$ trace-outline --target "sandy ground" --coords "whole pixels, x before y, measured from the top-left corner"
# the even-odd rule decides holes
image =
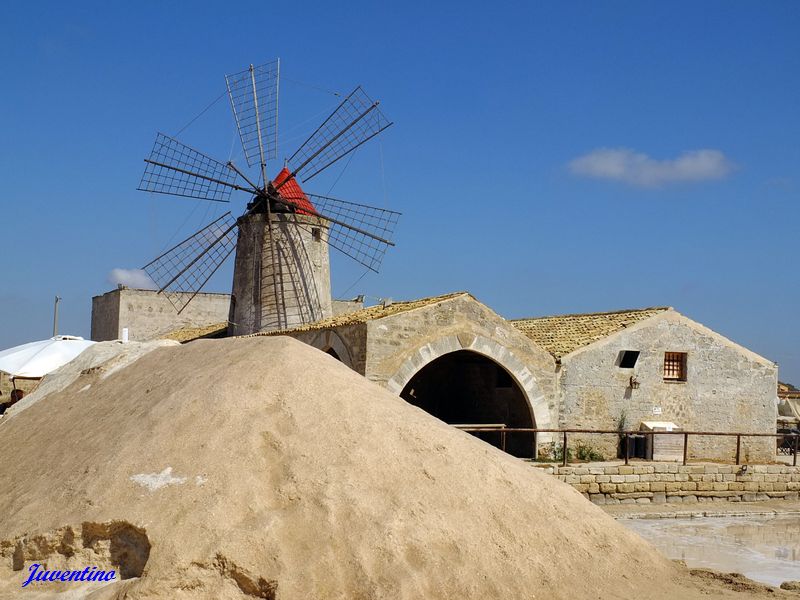
[[[52,569],[115,568],[124,579],[107,584],[41,583],[23,590],[28,597],[101,598],[443,599],[620,598],[798,598],[796,594],[753,583],[742,578],[689,570],[662,557],[656,550],[567,485],[443,423],[362,378],[332,358],[289,338],[265,338],[201,341],[153,350],[129,365],[85,369],[61,391],[54,391],[0,423],[0,598],[18,597],[27,568],[36,561]]]

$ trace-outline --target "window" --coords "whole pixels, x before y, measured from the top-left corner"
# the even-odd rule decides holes
[[[321,229],[314,226],[311,230],[313,240],[317,241],[321,241]]]
[[[619,368],[633,368],[637,361],[641,351],[625,350],[621,352],[619,362]]]
[[[687,353],[683,352],[665,352],[664,365],[664,373],[663,377],[665,381],[687,381]]]

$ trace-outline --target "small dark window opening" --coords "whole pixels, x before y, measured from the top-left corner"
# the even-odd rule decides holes
[[[321,241],[321,230],[322,229],[314,227],[316,228],[312,228],[311,232],[312,234],[312,238],[316,241]]]
[[[504,369],[501,367],[497,366],[496,384],[496,388],[513,388],[513,383],[511,375]]]
[[[626,350],[622,351],[619,363],[619,368],[632,368],[635,366],[641,351]]]

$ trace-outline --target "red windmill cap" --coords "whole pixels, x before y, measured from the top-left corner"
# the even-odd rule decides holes
[[[296,207],[296,213],[306,215],[316,215],[317,213],[313,205],[301,188],[299,184],[293,176],[290,179],[291,173],[285,166],[274,179],[272,184],[277,188],[280,186],[278,193],[286,202]]]

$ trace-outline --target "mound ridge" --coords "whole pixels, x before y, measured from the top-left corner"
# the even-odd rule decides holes
[[[562,598],[695,597],[687,571],[661,557],[654,548],[618,524],[567,485],[443,423],[370,382],[327,355],[287,337],[260,337],[197,341],[183,346],[159,348],[103,378],[88,370],[61,391],[50,394],[0,426],[0,595],[15,596],[33,560],[66,570],[91,564],[116,567],[122,550],[129,565],[125,579],[105,584],[84,584],[88,598],[273,598],[277,599]],[[127,532],[116,555],[93,534],[91,545],[84,545],[88,523],[90,531]],[[76,592],[75,583],[54,583],[25,588],[32,596]],[[73,531],[68,552],[60,541],[66,531]]]

